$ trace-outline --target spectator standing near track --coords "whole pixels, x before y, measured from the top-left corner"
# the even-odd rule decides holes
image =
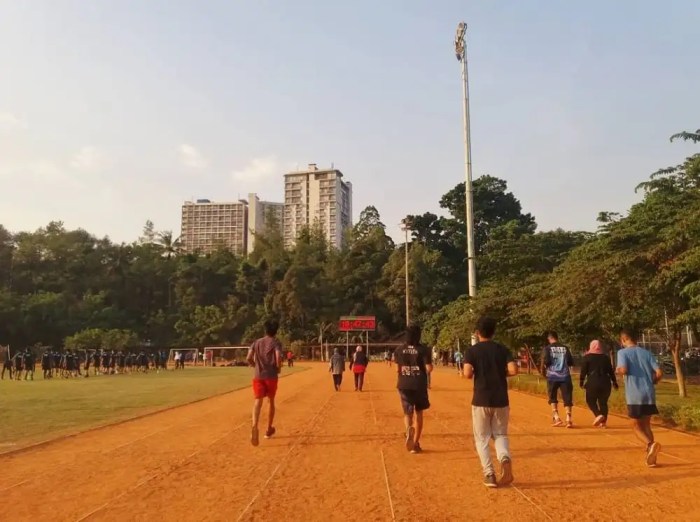
[[[407,328],[405,343],[394,352],[398,376],[397,385],[404,416],[404,423],[406,431],[406,449],[414,454],[421,453],[420,438],[422,434],[424,423],[423,412],[430,407],[428,391],[428,377],[432,370],[431,350],[421,343],[421,328],[416,325],[412,325]]]
[[[463,354],[459,350],[454,353],[454,360],[457,370],[458,375],[461,377],[463,376]]]
[[[620,334],[620,342],[624,348],[617,353],[617,373],[625,378],[625,392],[628,411],[628,415],[633,421],[633,429],[635,434],[646,446],[646,464],[650,467],[656,467],[657,459],[661,446],[655,439],[651,427],[651,417],[659,413],[656,405],[654,385],[662,379],[662,372],[654,356],[647,350],[637,345],[636,335],[631,329],[623,329]]]
[[[465,376],[474,380],[472,407],[472,422],[475,446],[481,463],[484,477],[484,485],[490,488],[509,485],[513,481],[512,464],[508,438],[509,404],[507,377],[517,375],[517,367],[508,348],[493,341],[496,329],[496,321],[488,317],[482,317],[477,322],[476,335],[479,342],[467,349],[464,370]],[[491,458],[489,443],[493,439],[497,457],[501,467],[501,474],[497,482]]]
[[[355,391],[362,392],[364,381],[364,377],[369,361],[367,357],[364,353],[361,346],[357,346],[351,362],[351,368],[354,375]]]
[[[339,392],[342,382],[343,374],[345,370],[345,361],[344,357],[340,353],[339,348],[334,348],[334,354],[330,357],[329,371],[332,375],[335,390]]]
[[[547,335],[549,344],[542,350],[541,373],[547,378],[548,400],[552,410],[552,426],[558,427],[563,425],[558,409],[558,391],[560,390],[566,413],[566,428],[573,428],[572,414],[573,402],[573,384],[570,369],[573,365],[573,358],[568,347],[560,343],[556,332],[551,331]]]
[[[255,341],[248,351],[247,363],[255,368],[255,375],[253,381],[253,391],[255,399],[252,415],[251,444],[258,447],[259,441],[259,430],[258,425],[263,402],[266,396],[269,400],[268,427],[265,434],[265,438],[271,438],[276,431],[273,425],[275,413],[275,400],[278,384],[279,374],[281,370],[283,361],[283,349],[281,343],[276,337],[278,329],[278,322],[270,320],[265,322],[265,336]]]
[[[608,413],[608,400],[610,396],[612,387],[618,390],[618,385],[610,358],[603,351],[600,341],[594,340],[589,344],[589,349],[584,356],[580,374],[580,387],[586,390],[586,402],[594,417],[593,425],[597,427],[606,428]]]

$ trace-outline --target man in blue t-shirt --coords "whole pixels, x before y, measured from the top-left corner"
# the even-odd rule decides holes
[[[560,343],[556,332],[552,331],[547,334],[549,344],[543,348],[540,372],[547,378],[548,401],[552,409],[552,425],[558,427],[564,424],[561,419],[558,410],[558,391],[560,390],[566,413],[566,428],[573,428],[572,416],[573,400],[573,385],[571,377],[570,368],[573,364],[573,357],[568,347]]]
[[[618,353],[616,373],[623,376],[625,381],[625,392],[629,418],[633,419],[633,429],[635,434],[646,446],[646,464],[650,467],[655,467],[658,454],[661,448],[660,444],[655,441],[651,426],[651,416],[659,413],[656,405],[654,385],[662,379],[662,372],[655,358],[648,350],[637,346],[636,335],[632,330],[624,329],[620,333],[620,341],[623,347]]]

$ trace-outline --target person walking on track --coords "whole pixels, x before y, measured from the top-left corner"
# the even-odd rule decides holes
[[[412,325],[407,328],[405,343],[396,350],[395,355],[398,378],[397,385],[404,415],[404,421],[406,432],[406,449],[414,454],[421,453],[420,439],[424,426],[423,412],[430,407],[428,392],[428,376],[433,370],[430,349],[420,343],[421,329],[416,325]]]
[[[339,349],[335,347],[334,353],[330,359],[329,370],[332,374],[334,385],[335,390],[339,392],[342,382],[343,374],[345,370],[345,359],[340,353]]]
[[[566,428],[573,428],[572,414],[573,402],[573,386],[570,369],[573,365],[573,357],[568,347],[560,343],[556,332],[548,332],[548,344],[542,351],[541,372],[547,379],[548,396],[552,411],[552,425],[558,427],[563,425],[558,409],[558,391],[560,390],[566,413]]]
[[[457,370],[458,375],[463,378],[463,355],[461,351],[457,350],[454,354],[454,360]]]
[[[608,413],[608,402],[613,386],[617,391],[618,385],[613,367],[609,356],[604,353],[600,341],[594,340],[589,344],[589,349],[584,356],[580,372],[580,387],[586,390],[586,402],[594,417],[593,425],[597,427],[606,428]]]
[[[662,372],[654,356],[647,350],[637,345],[636,335],[631,329],[623,329],[620,334],[620,342],[624,348],[618,352],[617,365],[617,374],[624,376],[625,384],[625,392],[628,412],[628,416],[633,420],[633,430],[638,439],[646,445],[646,464],[650,467],[655,467],[661,446],[655,439],[651,427],[651,417],[659,413],[656,405],[654,385],[662,379]]]
[[[351,362],[351,369],[354,375],[355,391],[362,392],[364,381],[364,377],[369,361],[361,346],[357,346]]]
[[[265,322],[265,336],[255,341],[248,351],[247,363],[255,368],[255,374],[252,384],[255,400],[252,415],[251,444],[258,447],[259,441],[259,430],[258,425],[263,402],[266,397],[269,399],[268,422],[265,438],[271,438],[276,432],[273,424],[275,413],[275,400],[278,384],[279,374],[282,368],[283,358],[282,346],[277,337],[278,325],[276,321],[270,320]]]
[[[472,406],[472,422],[475,447],[481,463],[484,477],[484,485],[490,488],[509,485],[513,480],[512,463],[508,438],[509,404],[507,377],[517,375],[517,367],[508,348],[493,341],[496,328],[496,321],[488,317],[482,317],[477,321],[476,334],[479,342],[467,349],[464,369],[465,377],[474,380]],[[500,478],[497,482],[491,458],[489,443],[492,438],[501,468]]]

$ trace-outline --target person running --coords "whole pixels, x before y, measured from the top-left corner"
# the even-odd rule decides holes
[[[620,342],[623,347],[617,354],[617,374],[624,376],[625,384],[625,391],[628,415],[633,421],[633,430],[638,439],[646,445],[646,464],[650,467],[656,467],[657,459],[661,446],[655,439],[651,427],[651,417],[659,412],[656,405],[654,385],[661,381],[662,371],[653,355],[647,350],[637,345],[636,335],[631,329],[623,329],[620,333]]]
[[[476,450],[480,460],[484,477],[484,485],[490,488],[509,485],[513,480],[512,463],[508,438],[509,404],[507,377],[517,375],[517,367],[508,348],[493,341],[496,329],[496,321],[488,317],[481,317],[476,324],[476,335],[479,342],[467,349],[465,360],[464,372],[466,377],[474,380],[472,406],[472,425]],[[493,438],[497,457],[501,467],[500,477],[497,482],[491,458],[489,442]]]
[[[558,407],[558,391],[560,390],[566,413],[566,428],[573,428],[572,414],[573,402],[573,384],[570,369],[573,365],[573,357],[568,347],[560,343],[556,332],[551,331],[547,335],[549,344],[543,348],[540,372],[547,378],[548,398],[552,411],[552,425],[557,428],[564,424],[559,414]]]
[[[407,328],[405,343],[396,350],[395,355],[398,379],[397,386],[404,415],[404,422],[406,433],[406,449],[412,453],[417,454],[422,452],[420,441],[424,424],[423,412],[430,407],[428,392],[428,376],[433,369],[430,349],[421,343],[421,328],[417,325],[412,325]]]
[[[364,377],[369,361],[366,355],[365,355],[361,346],[357,346],[350,365],[354,375],[355,391],[362,392],[364,381]]]
[[[597,427],[606,428],[608,413],[608,400],[610,396],[612,387],[618,390],[618,385],[613,367],[610,358],[604,352],[600,341],[594,340],[589,344],[589,349],[584,356],[580,372],[580,387],[586,390],[586,402],[594,417],[593,426]]]
[[[335,348],[333,354],[330,359],[329,370],[332,374],[334,385],[335,390],[339,392],[342,382],[343,374],[345,370],[345,361],[344,357],[340,353],[339,348]]]
[[[458,375],[463,378],[463,354],[458,349],[454,354],[454,360],[457,370]]]
[[[276,320],[265,321],[265,336],[255,341],[248,350],[247,363],[255,368],[254,378],[252,384],[255,400],[252,415],[251,442],[254,447],[259,445],[259,430],[258,425],[263,402],[266,396],[269,400],[268,426],[264,438],[270,438],[277,432],[273,425],[275,413],[275,398],[278,386],[278,381],[283,361],[283,350],[282,345],[276,336],[279,326]]]

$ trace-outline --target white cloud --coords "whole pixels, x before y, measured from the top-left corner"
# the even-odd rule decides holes
[[[14,114],[7,112],[0,112],[0,130],[26,129],[27,127],[26,122],[19,117]]]
[[[86,146],[81,148],[79,152],[72,158],[70,165],[78,170],[89,171],[99,170],[105,163],[104,155],[96,148],[91,146]]]
[[[261,158],[254,158],[242,169],[233,171],[232,176],[233,180],[239,182],[255,183],[255,184],[269,180],[275,176],[279,176],[283,174],[281,165],[277,161],[275,157],[265,157]]]
[[[196,169],[202,169],[209,165],[207,161],[197,148],[188,144],[182,144],[180,147],[180,156],[183,164],[188,167]]]

